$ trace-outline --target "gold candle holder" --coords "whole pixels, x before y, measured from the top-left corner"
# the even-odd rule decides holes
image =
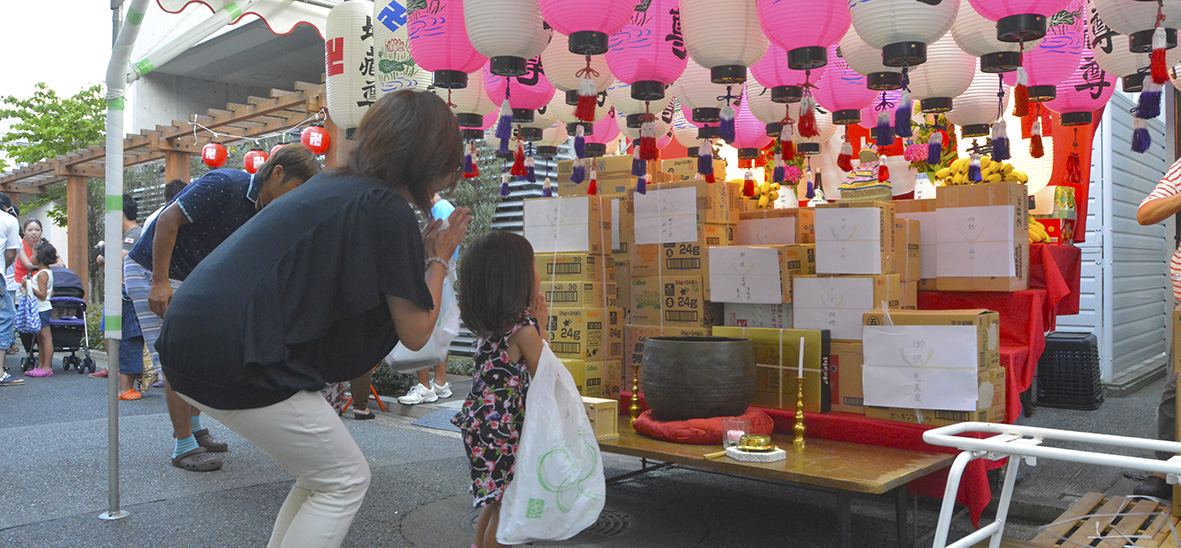
[[[629,409],[629,425],[634,427],[634,423],[638,418],[640,414],[640,407],[638,403],[639,395],[638,375],[639,367],[633,367],[632,384],[631,395]]]
[[[795,418],[795,423],[793,428],[794,436],[793,445],[796,449],[800,450],[804,449],[806,444],[805,439],[804,406],[804,378],[797,378],[797,402]]]

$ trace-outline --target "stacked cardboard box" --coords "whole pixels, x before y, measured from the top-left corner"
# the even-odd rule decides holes
[[[821,330],[727,327],[713,327],[713,336],[751,339],[754,344],[756,363],[756,387],[752,406],[792,410],[796,408],[800,370],[800,346],[803,341],[804,411],[815,413],[830,411],[832,401],[829,357],[831,353],[829,332]]]
[[[566,160],[558,162],[558,195],[562,197],[587,196],[589,173],[593,167],[597,177],[597,195],[601,197],[626,197],[629,190],[635,187],[635,179],[631,174],[632,156],[606,156],[585,159],[588,179],[576,184],[571,181],[570,177],[573,170],[574,160]]]
[[[1009,292],[1027,289],[1029,280],[1028,199],[1026,186],[1016,183],[992,183],[942,187],[937,196],[936,223],[937,229],[937,288],[941,291],[978,291]]]
[[[931,199],[914,200],[902,200],[894,202],[896,210],[896,219],[911,220],[919,223],[919,239],[920,253],[919,281],[918,289],[925,290],[936,290],[936,251],[938,230],[936,224],[936,199]]]

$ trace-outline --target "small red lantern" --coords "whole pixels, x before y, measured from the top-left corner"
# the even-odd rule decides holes
[[[328,149],[330,145],[330,140],[328,132],[321,126],[317,125],[313,125],[306,128],[301,132],[300,141],[317,155],[323,155]]]
[[[219,168],[224,165],[228,157],[228,153],[226,147],[219,143],[211,142],[203,146],[201,156],[204,163],[211,168]]]
[[[248,173],[253,174],[257,172],[265,163],[269,157],[267,153],[260,149],[254,149],[248,152],[247,152],[244,158],[244,168]]]
[[[279,143],[274,146],[270,149],[269,154],[268,156],[272,156],[280,149],[290,143]]]

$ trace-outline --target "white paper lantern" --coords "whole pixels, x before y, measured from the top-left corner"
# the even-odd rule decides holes
[[[374,64],[373,69],[378,98],[386,94],[403,89],[426,90],[431,84],[434,74],[420,68],[412,57],[408,38],[405,0],[380,0],[374,4],[372,11],[373,16]]]
[[[935,42],[951,28],[958,12],[961,0],[943,0],[934,5],[918,0],[863,0],[849,2],[852,26],[865,43],[874,48],[883,50],[883,63],[889,66],[916,66],[925,61],[926,45]]]
[[[639,115],[647,112],[656,113],[662,111],[672,103],[673,94],[667,92],[662,99],[650,102],[646,105],[644,101],[636,100],[631,97],[631,86],[617,80],[614,85],[607,90],[608,99],[618,112],[625,115]]]
[[[597,75],[589,74],[590,79],[595,83],[596,93],[603,93],[616,81],[609,69],[604,55],[589,56],[579,55],[570,52],[567,46],[568,38],[555,32],[548,46],[541,54],[541,59],[546,76],[554,87],[562,91],[577,91],[582,78],[577,74],[587,68],[587,59],[590,58],[590,67]]]
[[[727,85],[713,83],[710,76],[711,70],[700,65],[690,59],[683,74],[669,88],[669,93],[675,96],[681,105],[689,109],[692,113],[693,121],[700,122],[717,122],[722,108],[726,106]],[[741,97],[741,85],[731,85],[731,97]]]
[[[368,108],[377,98],[375,83],[374,35],[372,23],[373,3],[365,0],[354,0],[336,5],[329,13],[325,25],[325,89],[329,114],[336,125],[349,130],[356,128]]]
[[[872,48],[861,39],[854,30],[850,29],[839,42],[840,52],[843,58],[850,68],[859,74],[866,76],[866,87],[873,90],[880,91],[895,90],[901,88],[902,80],[902,69],[887,66],[882,63],[882,50]]]
[[[950,31],[956,43],[967,54],[981,58],[982,71],[988,73],[1015,71],[1020,64],[1022,44],[1018,43],[1002,42],[996,38],[996,23],[985,18],[976,12],[969,1],[961,0],[958,15]],[[1024,48],[1027,52],[1037,47],[1041,40],[1024,42]]]
[[[537,0],[464,0],[464,17],[469,39],[478,52],[489,58],[492,72],[502,76],[521,76],[527,72],[527,60],[539,56],[545,49],[551,38],[552,30],[545,26]]]
[[[562,123],[566,124],[583,123],[575,114],[576,106],[568,104],[565,100],[563,94],[555,94],[547,106],[547,110],[551,113]],[[591,123],[597,122],[607,116],[610,109],[611,105],[605,94],[598,95],[598,103],[595,110],[595,118]]]
[[[432,86],[429,90],[455,105],[450,108],[456,116],[458,122],[461,127],[480,127],[485,116],[497,110],[498,106],[487,96],[484,88],[483,71],[481,70],[468,75],[467,87],[447,89]]]
[[[798,149],[807,154],[818,153],[820,149],[819,145],[831,139],[836,131],[836,124],[833,123],[831,113],[818,111],[816,114],[816,128],[819,134],[815,137],[805,138],[798,133],[798,124],[793,131],[793,139]],[[801,143],[813,144],[813,147],[799,147]]]
[[[1157,2],[1137,0],[1094,0],[1094,7],[1097,11],[1098,16],[1111,30],[1129,36],[1131,50],[1138,52],[1147,52],[1151,50],[1152,35],[1156,26],[1157,10],[1158,6]],[[1176,46],[1176,29],[1181,27],[1181,2],[1174,0],[1163,1],[1163,14],[1165,18],[1162,26],[1166,29],[1168,48]]]
[[[687,148],[699,147],[701,141],[698,137],[698,127],[689,122],[684,116],[682,110],[678,104],[674,106],[672,127],[671,131],[678,143]]]
[[[963,133],[967,136],[987,136],[989,131],[989,125],[998,118],[998,114],[1007,108],[1008,100],[1011,93],[1005,93],[999,107],[997,94],[999,84],[997,75],[983,73],[977,67],[972,83],[965,92],[956,97],[952,110],[946,113],[946,119],[951,123],[961,127]]]
[[[747,77],[747,68],[760,61],[770,43],[761,29],[755,0],[681,0],[680,8],[683,31],[688,52],[694,62],[711,70],[711,81],[718,83],[742,83]]]
[[[949,32],[928,47],[927,62],[909,73],[909,86],[912,98],[922,101],[920,109],[923,113],[946,112],[952,108],[954,98],[967,90],[973,80],[978,59],[963,52],[954,41],[953,34]]]
[[[747,106],[752,114],[760,121],[767,125],[767,136],[778,137],[782,128],[782,122],[787,115],[794,121],[799,119],[799,103],[777,103],[772,101],[772,90],[755,81],[752,76],[746,83],[746,94]]]
[[[541,155],[551,156],[558,154],[558,147],[564,144],[570,138],[565,124],[560,122],[555,122],[548,127],[543,129],[541,139],[534,143],[537,148],[537,153]]]
[[[554,105],[552,99],[551,102],[534,111],[534,118],[532,122],[521,124],[524,126],[544,129],[549,127],[553,124],[557,122],[556,111],[550,108]],[[555,98],[559,95],[555,93]]]
[[[1089,17],[1087,38],[1096,62],[1103,71],[1122,78],[1123,92],[1138,92],[1142,90],[1147,71],[1139,72],[1150,65],[1150,53],[1133,53],[1130,48],[1130,40],[1128,36],[1117,33],[1106,24],[1097,13],[1094,0],[1088,0],[1086,6]],[[1181,48],[1174,48],[1166,51],[1166,65],[1172,67],[1181,61]]]

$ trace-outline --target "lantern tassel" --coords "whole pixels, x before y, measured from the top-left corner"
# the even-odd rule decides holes
[[[531,183],[536,183],[535,162],[533,157],[531,155],[525,159],[525,167],[526,171],[525,180]]]
[[[982,175],[980,163],[980,156],[977,154],[972,154],[971,156],[968,173],[968,180],[972,182],[978,182],[982,181]]]
[[[931,132],[928,141],[928,151],[927,164],[931,166],[936,166],[942,164],[943,138],[945,133],[941,130],[935,130]]]
[[[911,121],[913,104],[909,91],[904,88],[901,94],[900,103],[894,115],[894,134],[900,137],[908,138],[913,136],[911,125]]]
[[[593,165],[592,165],[590,169],[589,178],[589,182],[587,190],[587,195],[597,195],[598,190],[597,187],[597,172]]]
[[[1081,183],[1081,175],[1080,158],[1078,152],[1071,152],[1068,156],[1065,163],[1065,182],[1072,184],[1077,184]]]
[[[805,196],[808,200],[812,200],[816,198],[816,191],[814,181],[812,177],[808,177],[807,179]]]
[[[1028,93],[1028,76],[1025,68],[1021,65],[1017,70],[1017,84],[1013,92],[1014,104],[1013,115],[1020,118],[1028,115],[1029,98]]]
[[[815,112],[816,102],[810,95],[804,97],[801,102],[800,111],[800,117],[796,128],[800,135],[805,138],[810,138],[819,136],[816,124]]]
[[[553,197],[552,185],[550,177],[546,177],[543,184],[542,197],[546,198]]]
[[[575,158],[570,177],[570,181],[575,184],[580,184],[584,181],[586,176],[585,161],[583,158]]]
[[[736,140],[735,119],[736,115],[733,106],[727,105],[721,109],[720,118],[720,122],[718,128],[718,136],[731,145]]]
[[[523,146],[522,144],[518,143],[516,151],[514,155],[514,161],[509,173],[514,177],[523,178],[527,173],[525,166],[525,158]]]
[[[1044,147],[1042,137],[1042,132],[1041,119],[1036,119],[1033,124],[1031,131],[1030,154],[1032,158],[1037,159],[1044,157]]]
[[[580,120],[590,123],[595,121],[595,110],[597,103],[597,92],[594,81],[588,78],[584,78],[580,80],[577,92],[578,98],[574,114]]]
[[[752,198],[755,196],[755,186],[753,177],[753,173],[749,170],[747,170],[744,175],[743,192],[743,197]]]
[[[502,182],[499,195],[502,197],[510,197],[509,177],[509,173],[502,173]]]
[[[647,175],[647,164],[645,160],[641,158],[640,149],[639,145],[633,145],[633,160],[631,168],[631,175],[638,178]]]
[[[785,182],[785,166],[783,160],[780,158],[775,159],[773,172],[772,181],[776,183],[781,183],[781,184]]]
[[[1007,133],[1006,123],[1003,119],[993,125],[992,132],[992,139],[991,143],[992,149],[992,155],[991,157],[993,161],[1005,161],[1011,158],[1010,151],[1010,142]]]
[[[574,142],[574,150],[576,158],[582,159],[586,157],[585,130],[583,125],[579,124],[577,127]]]
[[[507,153],[507,142],[512,136],[512,131],[513,113],[507,98],[502,104],[495,132],[495,137],[501,141],[501,153]]]
[[[1158,25],[1153,34],[1152,41],[1152,51],[1150,57],[1151,76],[1154,83],[1158,85],[1162,85],[1169,82],[1166,59],[1167,40],[1165,28]]]
[[[647,175],[638,178],[637,181],[636,191],[640,194],[646,195],[646,186],[648,177]]]
[[[710,184],[716,182],[714,174],[714,170],[712,152],[712,144],[707,140],[702,140],[698,153],[697,164],[697,173]]]
[[[472,178],[478,175],[478,174],[473,157],[474,155],[474,144],[469,143],[465,150],[464,165],[464,178]]]
[[[793,161],[796,155],[796,151],[792,137],[792,129],[790,124],[784,124],[779,135],[781,152],[780,156],[783,161],[788,162]]]
[[[847,172],[852,172],[854,168],[852,164],[852,151],[851,144],[847,139],[842,145],[837,160],[837,165],[840,170]]]
[[[1150,147],[1152,143],[1150,134],[1145,126],[1145,120],[1136,117],[1134,124],[1134,129],[1131,142],[1131,151],[1138,153],[1145,153]]]
[[[1153,83],[1145,83],[1143,89],[1138,99],[1138,103],[1135,112],[1135,117],[1139,119],[1153,119],[1160,115],[1161,110],[1162,88],[1159,84]]]
[[[893,141],[893,128],[891,124],[890,116],[888,112],[883,111],[878,114],[877,126],[874,137],[877,143],[879,150],[883,147],[889,146]]]
[[[885,161],[886,157],[884,156],[879,158],[878,171],[878,180],[881,184],[889,181],[890,175],[889,169]]]
[[[654,117],[644,121],[641,126],[639,144],[639,156],[643,161],[656,160],[658,157],[658,153],[656,135],[656,126]]]

